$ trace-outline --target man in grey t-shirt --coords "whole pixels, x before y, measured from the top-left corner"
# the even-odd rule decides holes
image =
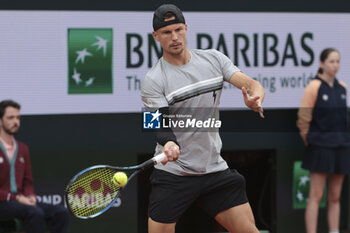
[[[255,226],[254,218],[245,193],[245,180],[237,171],[229,170],[227,164],[220,155],[222,144],[218,131],[214,130],[201,131],[195,130],[188,131],[174,130],[170,127],[156,131],[156,154],[163,152],[167,155],[162,164],[157,166],[151,177],[152,191],[150,196],[149,215],[149,233],[166,233],[174,232],[176,223],[185,210],[195,201],[210,215],[214,217],[221,225],[231,232],[258,232]],[[180,9],[171,4],[164,4],[154,12],[153,25],[153,36],[160,44],[163,49],[163,56],[152,68],[147,74],[142,84],[141,94],[143,102],[147,110],[158,111],[164,115],[175,115],[183,109],[214,109],[210,114],[215,114],[219,104],[224,80],[242,90],[243,98],[246,105],[263,117],[262,103],[264,96],[264,91],[261,85],[241,72],[225,55],[215,50],[188,50],[186,44],[187,25]]]

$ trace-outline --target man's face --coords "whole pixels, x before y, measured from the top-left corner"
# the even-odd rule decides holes
[[[156,31],[153,32],[154,37],[160,44],[163,49],[163,52],[166,53],[173,55],[177,55],[182,53],[186,47],[186,43],[187,25],[182,23],[178,23],[176,24],[172,24],[161,28]]]
[[[3,116],[0,120],[0,125],[1,129],[5,131],[8,134],[13,135],[18,132],[18,131],[20,127],[20,114],[19,109],[10,106],[5,109],[5,112]]]

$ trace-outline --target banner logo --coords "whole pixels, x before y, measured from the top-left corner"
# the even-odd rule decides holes
[[[160,113],[159,110],[151,112],[152,111],[143,111],[143,129],[170,129],[174,131],[180,131],[184,132],[195,131],[216,131],[221,127],[222,123],[219,119],[218,108],[182,108],[177,110],[176,114],[169,113]]]
[[[301,166],[302,162],[300,161],[295,161],[294,163],[293,176],[293,208],[296,209],[305,209],[307,205],[308,201],[308,197],[310,185],[310,173],[308,170],[304,170]],[[322,197],[322,199],[319,205],[320,208],[324,208],[326,205],[327,188],[325,184],[323,199]]]
[[[160,129],[161,125],[161,112],[160,114],[158,109],[156,112],[151,112],[149,111],[143,112],[143,128],[146,129]]]
[[[88,94],[109,93],[113,93],[113,71],[112,67],[113,61],[113,29],[68,29],[68,94]]]

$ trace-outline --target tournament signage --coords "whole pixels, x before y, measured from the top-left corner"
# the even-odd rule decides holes
[[[140,96],[140,88],[144,76],[162,54],[159,44],[152,37],[152,12],[75,12],[53,11],[0,11],[0,29],[3,33],[0,39],[0,99],[12,98],[21,103],[23,114],[107,113],[130,112],[140,112],[143,107]],[[341,69],[337,77],[350,85],[348,78],[350,67],[346,65],[350,60],[350,47],[347,42],[350,38],[349,26],[350,14],[294,13],[246,13],[184,12],[188,26],[187,40],[189,49],[217,49],[225,54],[244,72],[261,83],[266,91],[264,108],[298,108],[305,87],[314,76],[319,66],[319,52],[327,47],[335,47],[341,52]],[[245,108],[240,91],[224,82],[220,107],[226,109]]]
[[[68,29],[68,94],[75,94],[98,93],[113,93],[112,80],[113,82],[112,64],[113,42],[113,29]]]
[[[307,205],[310,187],[310,173],[309,171],[302,168],[301,167],[302,162],[300,161],[294,161],[293,174],[293,208],[296,209],[305,209]],[[327,185],[325,185],[324,192],[322,199],[320,202],[319,207],[325,208],[326,206],[327,194]]]

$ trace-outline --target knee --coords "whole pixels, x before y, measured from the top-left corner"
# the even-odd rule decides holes
[[[327,199],[329,204],[335,204],[340,202],[340,195],[336,195],[336,194],[330,192],[329,194],[328,192],[328,196]]]
[[[259,232],[254,223],[255,222],[250,223],[252,222],[245,224],[242,226],[240,231],[238,232],[247,233],[259,233]]]
[[[316,192],[311,190],[309,194],[309,203],[310,201],[313,202],[320,203],[322,199],[323,195],[323,189],[322,192]]]
[[[157,222],[149,218],[148,221],[148,228],[149,232],[175,232],[175,227],[176,223],[163,223]]]
[[[244,232],[251,233],[257,233],[259,232],[257,228],[256,227],[254,217],[250,219],[249,219],[248,223],[245,230],[247,230]]]
[[[62,206],[56,206],[55,215],[56,218],[61,220],[63,222],[68,222],[69,220],[69,214],[67,209]]]
[[[33,207],[29,209],[26,212],[26,217],[28,220],[35,221],[44,222],[45,220],[45,215],[44,211],[40,208],[36,207]]]
[[[312,201],[310,202],[315,202],[319,204],[320,203],[322,199],[322,195],[318,196],[309,197],[309,202]]]

